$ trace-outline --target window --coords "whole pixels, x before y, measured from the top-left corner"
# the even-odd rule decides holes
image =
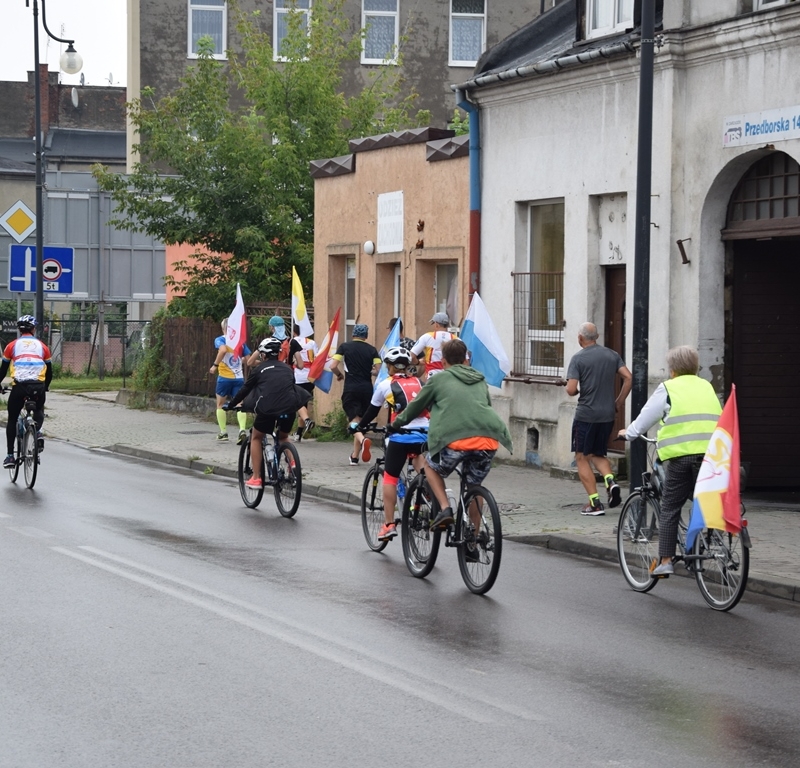
[[[528,207],[527,234],[529,272],[514,273],[514,372],[518,374],[551,377],[563,376],[564,353],[563,305],[564,251],[564,202],[544,204],[533,204]]]
[[[280,60],[284,58],[281,48],[289,30],[290,13],[295,12],[301,15],[300,22],[304,30],[308,29],[309,16],[311,7],[311,0],[275,0],[273,29],[274,33],[273,47],[275,60]]]
[[[474,66],[477,62],[485,47],[485,0],[451,0],[450,35],[450,66]]]
[[[632,26],[634,0],[588,0],[587,17],[587,37],[598,37],[623,31]]]
[[[355,258],[347,258],[345,268],[345,303],[344,341],[351,341],[354,326],[356,322],[356,262]]]
[[[214,41],[214,58],[225,59],[227,14],[227,5],[225,0],[189,0],[188,51],[189,57],[196,57],[200,38],[208,36]]]
[[[398,6],[399,0],[362,0],[362,26],[365,30],[365,34],[361,62],[369,64],[394,64],[398,42]]]
[[[458,272],[458,264],[438,264],[436,268],[435,291],[435,312],[445,312],[450,317],[451,327],[460,321],[459,309]]]
[[[774,7],[786,4],[795,0],[755,0],[755,6],[754,10],[768,9]]]

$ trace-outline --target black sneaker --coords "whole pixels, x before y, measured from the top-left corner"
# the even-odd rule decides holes
[[[349,465],[352,466],[356,466],[360,463],[358,457],[353,457],[352,454],[349,458]]]
[[[15,460],[13,455],[9,453],[5,458],[3,462],[3,468],[8,469],[13,469],[15,465]]]
[[[604,507],[598,500],[595,504],[588,504],[581,510],[581,514],[585,516],[601,516],[605,514]]]
[[[430,523],[430,530],[443,529],[454,523],[454,520],[451,507],[446,507],[438,512],[437,517]]]
[[[610,508],[616,508],[621,502],[621,490],[618,484],[612,479],[607,486],[608,502]]]

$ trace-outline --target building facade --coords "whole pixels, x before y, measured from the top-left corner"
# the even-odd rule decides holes
[[[649,342],[649,387],[668,377],[664,358],[669,347],[687,343],[700,349],[701,372],[724,398],[736,383],[744,461],[751,464],[750,486],[797,486],[800,478],[783,447],[800,427],[800,366],[791,346],[798,332],[795,291],[800,272],[800,95],[787,85],[787,74],[800,51],[800,3],[777,0],[686,0],[658,4],[654,81]],[[513,356],[513,374],[503,386],[503,403],[519,453],[534,451],[545,464],[568,465],[574,404],[556,384],[577,348],[577,328],[586,319],[598,324],[603,342],[631,360],[639,76],[639,3],[616,0],[566,0],[489,51],[461,89],[479,108],[482,145],[482,235],[481,294]]]
[[[350,340],[354,323],[367,323],[370,329],[369,341],[379,348],[386,339],[390,318],[402,317],[405,335],[416,339],[429,329],[432,314],[445,310],[455,325],[459,323],[468,305],[467,263],[469,214],[468,136],[455,137],[452,131],[427,128],[386,134],[350,142],[350,155],[314,162],[311,171],[315,181],[314,303],[316,340],[321,343],[328,324],[338,308],[342,308],[340,340]],[[318,413],[329,410],[342,387],[335,383],[330,397],[318,396]]]

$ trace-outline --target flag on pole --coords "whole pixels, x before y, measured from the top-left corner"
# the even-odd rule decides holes
[[[331,370],[332,356],[338,347],[338,338],[341,307],[336,313],[330,325],[327,333],[309,369],[308,380],[313,383],[324,392],[329,392],[332,384],[333,374]]]
[[[228,318],[225,336],[226,340],[226,345],[233,353],[237,358],[241,356],[246,337],[246,323],[245,308],[239,284],[237,282],[236,295],[236,301],[235,306],[231,314]]]
[[[694,499],[686,536],[686,551],[691,550],[697,534],[705,528],[722,530],[733,533],[740,533],[742,528],[740,486],[740,448],[736,390],[734,385],[711,438],[699,472],[694,492]]]
[[[488,383],[496,387],[500,387],[505,376],[509,374],[511,370],[510,362],[506,354],[499,336],[488,312],[477,291],[473,296],[470,306],[461,329],[460,336],[468,348],[472,367],[484,374]]]
[[[400,346],[400,328],[401,320],[398,318],[387,337],[379,352],[379,358],[383,361],[389,348]],[[388,377],[388,367],[386,363],[381,361],[381,365],[375,381],[375,388],[384,379]]]
[[[313,328],[308,317],[307,310],[301,283],[294,265],[292,268],[292,321],[299,326],[301,335],[305,337],[313,336],[314,332]]]

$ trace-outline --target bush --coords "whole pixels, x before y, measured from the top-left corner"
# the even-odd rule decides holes
[[[352,436],[347,432],[348,420],[340,405],[337,403],[333,409],[323,417],[322,422],[323,428],[317,430],[316,439],[320,442],[341,442],[352,440]]]

